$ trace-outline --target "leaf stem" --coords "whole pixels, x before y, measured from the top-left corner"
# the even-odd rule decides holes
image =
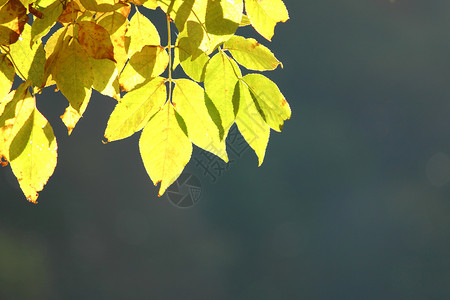
[[[171,37],[171,33],[170,22],[171,22],[169,14],[167,14],[167,21],[168,39],[168,44],[167,49],[168,47],[169,63],[168,68],[169,68],[168,72],[169,72],[168,78],[169,84],[169,99],[171,102],[172,94],[172,64]]]

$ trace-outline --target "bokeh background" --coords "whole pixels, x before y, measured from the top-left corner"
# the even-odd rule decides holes
[[[50,91],[38,97],[38,107],[53,125],[59,144],[59,160],[55,173],[40,196],[38,205],[27,203],[8,167],[0,169],[0,299],[450,299],[450,67],[450,2],[445,0],[365,0],[285,0],[292,19],[278,26],[272,43],[266,42],[249,28],[240,31],[269,46],[285,67],[265,74],[277,83],[292,107],[293,115],[280,134],[272,132],[265,161],[258,169],[256,155],[250,149],[234,157],[234,163],[213,182],[192,160],[185,171],[201,181],[202,194],[197,204],[187,209],[176,208],[165,196],[160,198],[145,171],[138,152],[138,136],[105,145],[101,143],[107,120],[115,105],[114,101],[95,93],[84,117],[69,138],[59,118],[67,104],[63,97]],[[164,42],[165,31],[164,17],[160,11],[147,13],[154,19]]]

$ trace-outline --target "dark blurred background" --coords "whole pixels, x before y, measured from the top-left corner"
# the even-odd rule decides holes
[[[58,139],[59,157],[56,171],[40,196],[38,206],[28,203],[16,183],[9,166],[0,170],[0,299],[450,299],[450,2],[445,0],[365,0],[285,0],[292,20],[278,26],[272,44],[247,29],[241,31],[269,46],[285,67],[265,74],[277,83],[291,105],[293,115],[280,134],[272,131],[265,161],[258,169],[255,153],[240,146],[239,137],[229,143],[239,151],[230,155],[234,162],[214,179],[192,160],[186,169],[203,189],[199,201],[190,208],[178,208],[165,196],[157,198],[157,191],[146,174],[138,152],[138,136],[105,145],[101,143],[107,120],[115,105],[113,100],[94,93],[86,114],[69,138],[59,117],[67,104],[63,97],[50,91],[38,97],[38,106],[52,124]],[[160,11],[147,14],[154,19],[164,42],[164,17]],[[203,157],[196,149],[196,158]]]

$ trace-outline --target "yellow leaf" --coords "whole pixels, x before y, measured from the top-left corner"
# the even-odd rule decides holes
[[[0,156],[6,158],[4,159],[9,160],[9,148],[12,141],[24,124],[34,109],[34,100],[28,91],[29,83],[25,82],[19,86],[16,90],[11,91],[3,100],[0,104]]]
[[[167,93],[165,84],[166,78],[158,77],[145,84],[127,93],[116,106],[110,117],[105,133],[105,138],[109,141],[113,141],[125,138],[130,136],[144,127],[152,116],[163,106],[167,98]]]
[[[118,0],[82,0],[80,1],[84,8],[91,11],[100,12],[110,12],[119,9],[127,4],[122,2]]]
[[[115,62],[114,55],[113,46],[109,34],[107,30],[101,26],[93,22],[87,21],[83,21],[76,23],[79,25],[78,32],[78,40],[81,46],[90,57],[97,59],[109,59]]]
[[[224,45],[224,49],[229,50],[233,57],[238,63],[242,65],[248,69],[262,71],[268,70],[272,70],[276,69],[278,65],[282,66],[281,62],[276,59],[272,52],[266,47],[257,42],[256,40],[251,38],[247,39],[243,37],[239,36],[232,36]]]
[[[82,13],[78,3],[74,1],[70,1],[72,2],[67,3],[66,7],[60,15],[58,19],[58,21],[62,24],[74,22]]]
[[[149,1],[145,1],[143,4],[144,7],[154,10],[159,6],[156,0],[147,0]]]
[[[255,30],[268,40],[270,41],[274,34],[274,28],[278,22],[286,22],[289,18],[288,12],[282,0],[245,0],[246,12],[251,23]]]
[[[250,91],[251,96],[258,107],[258,110],[268,125],[274,130],[279,132],[281,131],[285,120],[289,119],[291,116],[291,111],[288,103],[275,83],[266,77],[260,74],[248,74],[242,78],[242,80]]]
[[[91,64],[94,76],[93,87],[95,89],[99,92],[104,95],[109,96],[117,100],[121,99],[120,98],[120,93],[118,77],[118,72],[115,63],[110,60],[106,59],[97,59],[89,58],[90,64]]]
[[[10,91],[14,80],[15,73],[15,70],[13,65],[9,59],[6,54],[0,54],[0,104],[2,100]]]
[[[241,74],[237,64],[221,51],[214,56],[207,65],[206,69],[204,85],[207,96],[210,98],[219,112],[224,132],[225,132],[223,138],[226,138],[229,129],[235,121],[235,109],[233,103],[233,96],[236,85]]]
[[[41,113],[35,107],[27,120],[12,141],[10,147],[10,162],[12,170],[19,182],[21,188],[28,200],[34,203],[37,203],[38,194],[43,188],[54,171],[57,161],[57,144],[52,127]]]
[[[160,45],[160,38],[159,34],[157,30],[151,21],[146,17],[138,12],[136,12],[132,17],[126,35],[129,39],[129,44],[127,48],[129,57],[133,56],[136,52],[141,51],[143,47],[147,45],[156,46]]]
[[[103,14],[99,19],[98,17],[97,23],[104,28],[109,32],[111,41],[113,46],[114,56],[116,63],[116,67],[120,75],[120,73],[128,60],[128,56],[125,45],[126,43],[126,39],[125,35],[129,24],[129,22],[127,18],[130,12],[131,6],[127,5],[122,7],[115,11]]]
[[[60,54],[55,63],[53,74],[58,88],[68,100],[70,105],[62,117],[62,119],[68,129],[69,134],[70,134],[78,121],[82,116],[88,104],[91,94],[91,89],[94,79],[92,68],[89,58],[79,44],[76,39],[72,39],[67,46],[62,48]]]
[[[8,2],[0,7],[0,45],[9,45],[14,43],[18,40],[20,35],[24,29],[25,24],[28,22],[29,18],[27,14],[27,10],[22,3],[18,0],[9,0]]]
[[[225,141],[220,139],[219,130],[212,119],[209,114],[204,95],[204,90],[198,84],[191,80],[185,79],[179,79],[174,81],[175,83],[175,87],[173,91],[172,102],[175,109],[182,117],[186,124],[188,136],[193,143],[199,147],[204,149],[218,156],[226,162],[228,162]]]
[[[270,134],[270,128],[265,121],[259,112],[250,94],[248,87],[241,81],[238,82],[239,102],[239,106],[236,121],[238,128],[244,138],[257,155],[259,163],[258,162],[259,167],[263,162]]]
[[[139,52],[138,52],[131,57],[121,74],[119,79],[120,85],[123,90],[128,91],[132,89],[137,85],[152,78],[160,75],[167,68],[169,60],[166,50],[160,46],[146,46]]]
[[[149,121],[143,131],[139,142],[139,146],[142,159],[147,172],[155,185],[161,182],[160,190],[158,195],[161,196],[165,191],[179,176],[190,159],[192,152],[192,143],[186,135],[182,127],[184,127],[183,121],[180,116],[177,116],[170,102],[167,102],[165,106]]]
[[[31,29],[30,25],[26,24],[21,36],[22,40],[18,41],[10,46],[10,54],[18,70],[17,73],[22,79],[31,81],[35,86],[39,86],[43,85],[44,81],[45,55],[44,49],[41,41],[34,43],[31,40]]]
[[[58,29],[54,34],[50,36],[45,46],[46,59],[44,75],[44,83],[42,87],[50,86],[57,83],[51,78],[55,64],[63,48],[64,44],[64,39],[68,29],[67,27]]]

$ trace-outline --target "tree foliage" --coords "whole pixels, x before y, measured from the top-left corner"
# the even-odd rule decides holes
[[[271,129],[281,131],[283,124],[291,115],[289,105],[275,83],[260,73],[250,73],[276,69],[281,63],[268,48],[253,39],[235,35],[238,27],[251,25],[261,36],[270,41],[277,23],[288,21],[289,15],[282,0],[29,0],[0,0],[0,153],[2,165],[10,164],[28,201],[36,202],[40,192],[54,171],[57,161],[57,143],[52,127],[36,106],[36,98],[47,86],[61,92],[69,103],[61,118],[70,134],[87,108],[93,89],[118,101],[109,119],[105,133],[108,142],[124,139],[142,130],[139,142],[140,153],[145,167],[155,185],[161,182],[159,196],[178,178],[191,157],[193,144],[216,155],[228,162],[225,139],[231,126],[236,123],[239,130],[257,156],[260,166],[263,161]],[[158,30],[143,13],[145,9],[160,10],[167,16],[168,45],[161,45]],[[182,68],[187,78],[172,78],[172,71],[178,67]],[[23,82],[15,89],[11,90],[16,76]],[[175,44],[171,45],[171,38],[176,32],[177,36]],[[242,67],[246,69],[244,77],[241,71]],[[132,5],[137,9],[131,13]]]

